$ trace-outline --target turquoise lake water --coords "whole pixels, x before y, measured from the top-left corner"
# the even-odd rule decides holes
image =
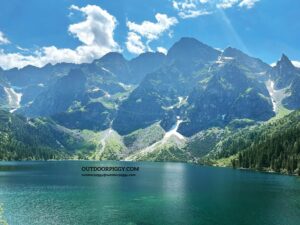
[[[108,225],[165,225],[169,224],[182,225],[300,225],[300,178],[296,177],[221,168],[206,167],[181,163],[122,162],[66,161],[52,162],[0,162],[0,202],[4,209],[4,216],[9,225],[50,225],[54,224],[71,225],[99,224]],[[118,177],[94,177],[82,176],[81,166],[110,166],[139,167],[139,172],[134,172],[136,176]],[[90,172],[97,175],[104,172]],[[118,175],[120,172],[112,172]],[[133,172],[121,172],[129,174]]]

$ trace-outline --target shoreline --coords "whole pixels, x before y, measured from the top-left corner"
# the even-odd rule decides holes
[[[0,163],[5,162],[54,162],[59,162],[68,161],[66,162],[77,161],[96,162],[110,162],[108,161],[115,162],[132,162],[134,163],[141,162],[148,163],[146,162],[157,163],[182,163],[199,166],[204,166],[218,168],[226,168],[236,170],[254,172],[270,174],[281,175],[287,176],[300,177],[300,175],[299,175],[295,173],[291,174],[282,172],[278,172],[266,168],[261,170],[248,168],[234,168],[230,166],[221,165],[223,166],[221,166],[209,164],[203,164],[192,162],[187,162],[181,161],[183,162],[175,161],[137,161],[117,160],[99,160],[79,159],[67,159],[55,160],[52,159],[48,160],[17,160],[19,161],[13,160],[0,160]]]

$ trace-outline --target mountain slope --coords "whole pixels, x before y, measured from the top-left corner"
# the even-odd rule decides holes
[[[217,159],[226,158],[234,156],[231,162],[233,167],[239,167],[263,170],[272,170],[277,172],[290,173],[298,173],[300,176],[300,111],[296,111],[280,119],[269,123],[268,123],[243,129],[233,134],[228,136],[218,143],[213,150],[209,153],[208,158]]]
[[[66,76],[64,76],[56,81],[53,85],[51,85],[47,91],[41,93],[35,100],[35,101],[26,108],[24,114],[31,117],[40,116],[47,116],[62,112],[67,110],[70,105],[75,101],[80,101],[83,97],[83,93],[85,89],[86,76],[84,75],[82,71],[77,69],[78,70],[73,70]]]
[[[2,110],[0,110],[0,160],[13,160],[46,159],[65,159],[71,157],[78,149],[94,149],[94,146],[88,143],[79,135],[77,133],[60,126],[47,119],[36,119],[28,120],[24,117],[18,116]]]
[[[186,118],[179,128],[179,132],[187,136],[190,136],[200,131],[216,126],[223,127],[235,119],[250,119],[258,121],[264,121],[270,119],[274,114],[270,97],[268,92],[264,84],[248,77],[246,72],[240,68],[239,64],[233,61],[225,64],[213,69],[211,76],[199,83],[189,95],[187,108],[185,109],[186,113]]]

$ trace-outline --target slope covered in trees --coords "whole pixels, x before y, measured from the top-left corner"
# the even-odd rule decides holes
[[[2,110],[0,110],[0,160],[37,160],[56,159],[69,158],[74,151],[78,149],[93,149],[94,146],[87,144],[82,137],[76,133],[59,126],[50,120],[44,119],[33,119],[29,120],[21,116],[18,116]]]
[[[284,173],[300,175],[300,111],[296,111],[283,118],[267,123],[246,128],[243,129],[230,135],[215,145],[214,149],[208,156],[208,158],[213,158],[218,160],[234,156],[231,162],[233,167],[248,168],[260,170],[267,170]]]
[[[300,175],[300,113],[296,112],[290,116],[286,117],[281,120],[277,122],[273,129],[268,129],[264,130],[260,136],[255,138],[254,142],[249,146],[245,148],[243,152],[239,152],[237,159],[232,161],[232,165],[235,167],[239,167],[256,169],[261,170],[269,169],[273,171],[291,174],[296,174]]]

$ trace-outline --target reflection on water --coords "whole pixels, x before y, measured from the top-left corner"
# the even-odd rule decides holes
[[[162,184],[164,196],[165,202],[163,211],[166,212],[164,220],[167,221],[169,216],[172,215],[172,220],[179,224],[185,224],[185,216],[188,212],[185,211],[188,210],[188,206],[186,204],[186,191],[188,191],[186,185],[186,168],[185,164],[179,163],[164,163],[162,166],[163,171],[162,174]]]
[[[98,162],[76,161],[56,162],[0,162],[0,201],[3,205],[5,210],[4,215],[10,224],[40,225],[63,224],[82,225],[86,224],[147,225],[165,224],[212,225],[236,225],[264,225],[280,225],[284,224],[293,225],[298,225],[300,220],[300,178],[220,168],[214,168],[178,163],[122,162]],[[81,166],[139,166],[140,170],[135,177],[81,177]]]

